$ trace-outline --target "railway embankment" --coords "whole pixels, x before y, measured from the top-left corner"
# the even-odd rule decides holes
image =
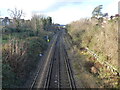
[[[69,39],[71,44],[72,43],[73,52],[75,47],[76,50],[77,48],[78,50],[78,56],[85,57],[84,60],[85,62],[86,60],[85,66],[89,72],[93,74],[96,78],[100,79],[103,81],[103,85],[100,87],[112,87],[117,88],[119,87],[120,75],[118,56],[119,49],[118,46],[119,44],[118,39],[119,41],[118,32],[118,26],[117,19],[113,20],[108,20],[106,24],[104,24],[104,27],[98,24],[96,24],[97,22],[93,20],[89,21],[90,20],[82,19],[84,20],[77,21],[72,23],[68,25],[68,31],[69,35],[68,41]],[[77,60],[80,61],[81,61],[81,59]]]

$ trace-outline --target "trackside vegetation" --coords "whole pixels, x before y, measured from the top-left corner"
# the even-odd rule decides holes
[[[40,58],[39,54],[44,54],[44,51],[47,49],[49,42],[48,43],[45,37],[48,36],[51,41],[51,39],[54,33],[52,30],[54,28],[52,24],[52,18],[50,17],[45,17],[41,15],[33,15],[32,19],[31,20],[27,20],[23,22],[19,21],[22,19],[18,18],[13,18],[16,20],[13,22],[17,24],[14,24],[6,25],[2,27],[2,87],[5,88],[18,88],[24,86],[24,85],[29,77],[31,72],[35,70],[38,63],[41,57]]]
[[[84,51],[82,50],[83,54],[89,59],[87,62],[88,63],[94,63],[89,67],[90,69],[88,70],[92,70],[89,72],[93,72],[95,75],[97,72],[97,77],[102,79],[104,81],[105,85],[104,87],[119,87],[119,74],[120,68],[118,62],[118,23],[119,17],[117,17],[114,19],[109,20],[105,18],[105,20],[103,17],[103,22],[100,22],[100,20],[95,18],[87,19],[81,19],[77,21],[75,21],[69,24],[68,25],[67,27],[68,33],[70,36],[72,40],[74,46],[75,45],[81,52],[81,49],[87,49]],[[117,73],[113,71],[110,71],[110,67],[115,68],[117,71]],[[87,52],[91,52],[94,53],[94,56],[90,55],[91,54]],[[105,62],[108,64],[106,65],[102,64]],[[96,57],[98,58],[95,58]]]

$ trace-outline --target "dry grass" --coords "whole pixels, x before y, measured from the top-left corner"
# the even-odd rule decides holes
[[[110,64],[115,66],[118,67],[118,24],[117,22],[113,20],[114,21],[107,21],[107,23],[102,25],[104,25],[104,27],[101,26],[101,24],[98,24],[97,20],[93,20],[81,19],[81,20],[74,22],[72,22],[72,23],[68,25],[68,33],[71,35],[74,42],[77,46],[78,47],[87,47],[92,50],[99,56],[103,57],[105,58],[100,58],[104,60],[102,61],[106,61],[110,63]]]

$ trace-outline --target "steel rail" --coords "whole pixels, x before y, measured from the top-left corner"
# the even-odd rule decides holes
[[[52,77],[53,64],[54,64],[54,60],[55,58],[54,58],[55,57],[56,51],[57,50],[57,43],[58,43],[58,40],[59,38],[58,38],[59,36],[57,37],[57,40],[55,44],[55,47],[54,47],[54,53],[50,63],[50,66],[47,74],[47,78],[46,77],[45,84],[44,84],[44,87],[45,89],[48,89],[50,86],[51,77]],[[59,72],[58,72],[58,89],[60,85],[59,85]],[[59,62],[58,62],[58,65],[59,65]],[[59,69],[59,66],[58,69]],[[58,51],[59,51],[59,50]],[[58,70],[59,71],[59,70]]]
[[[62,44],[64,55],[65,60],[64,58],[66,66],[69,79],[70,87],[72,89],[76,89],[76,86],[75,81],[73,75],[72,69],[70,64],[67,52],[65,48],[65,46],[62,42]],[[62,39],[63,41],[63,38]]]
[[[32,83],[30,87],[30,90],[34,89],[36,82],[40,72],[42,73],[43,75],[44,73],[41,72],[45,71],[46,70],[41,70],[45,65],[41,67],[40,66],[40,70],[39,68],[36,73]],[[50,58],[50,54],[53,49],[54,45],[56,42],[56,40],[58,36],[56,34],[54,37],[55,39],[51,42],[53,42],[50,47],[50,50],[47,57],[47,63],[48,61],[49,56]],[[42,62],[42,64],[46,63],[45,62],[46,61]],[[44,59],[43,57],[42,59]],[[48,64],[46,64],[46,65],[47,65]],[[43,78],[42,77],[42,79],[43,79]],[[41,82],[42,84],[42,81]]]

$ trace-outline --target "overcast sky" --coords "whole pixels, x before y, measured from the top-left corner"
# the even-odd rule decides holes
[[[78,20],[81,18],[86,18],[91,17],[92,14],[91,14],[94,8],[99,5],[103,5],[102,13],[103,11],[103,13],[107,13],[110,15],[108,16],[113,15],[114,15],[118,13],[118,1],[120,1],[120,0],[1,0],[0,11],[0,17],[3,17],[8,16],[9,18],[9,12],[8,14],[7,9],[11,9],[13,10],[15,8],[21,9],[23,10],[25,14],[24,18],[26,19],[30,19],[33,13],[42,14],[47,15],[45,16],[50,16],[54,19],[53,20],[54,23],[67,24],[73,21]]]

